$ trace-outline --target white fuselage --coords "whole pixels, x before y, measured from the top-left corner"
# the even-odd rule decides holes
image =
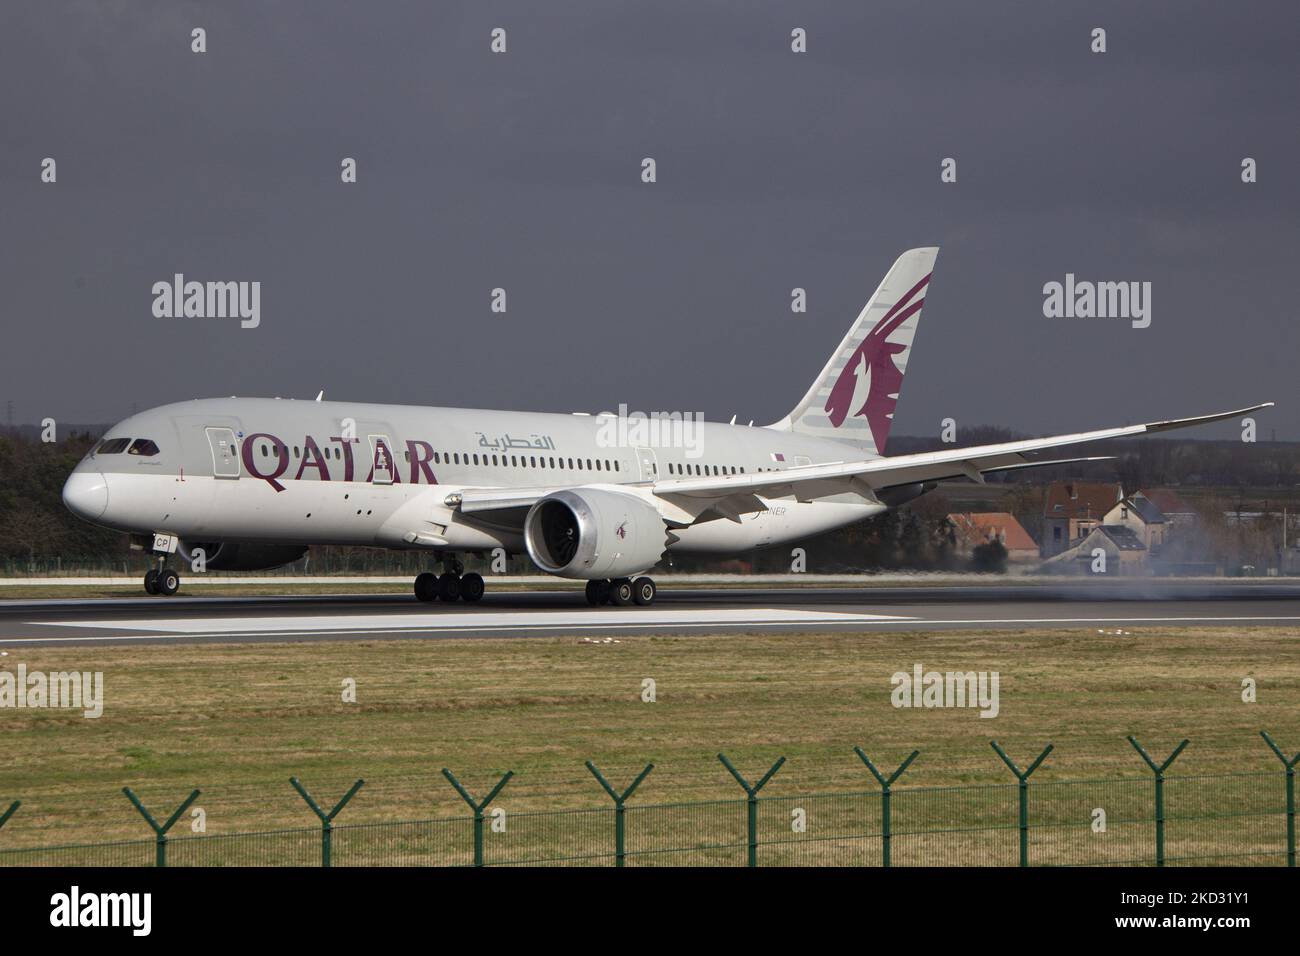
[[[100,524],[136,534],[168,533],[186,540],[417,548],[480,551],[501,547],[516,554],[524,549],[518,522],[458,511],[454,496],[463,490],[605,487],[651,499],[653,481],[682,477],[779,471],[797,465],[861,460],[866,454],[851,445],[762,428],[706,423],[618,428],[619,419],[595,416],[260,399],[225,399],[179,403],[144,412],[115,425],[69,479],[64,498],[76,513]],[[792,497],[763,499],[768,508],[743,515],[741,521],[708,520],[677,530],[673,551],[734,552],[791,542],[856,522],[886,509],[856,496],[802,503]],[[158,449],[152,456],[113,450],[113,439],[148,440]]]

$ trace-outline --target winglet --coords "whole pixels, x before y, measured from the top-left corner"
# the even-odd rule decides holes
[[[1156,432],[1181,428],[1230,419],[1263,409],[1274,407],[1274,402],[1263,403],[1232,411],[1183,419],[1171,420],[1149,423],[1145,427],[1146,432]]]

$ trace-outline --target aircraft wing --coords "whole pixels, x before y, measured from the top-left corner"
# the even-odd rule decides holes
[[[1274,405],[1270,402],[1223,413],[996,444],[863,460],[793,467],[775,471],[736,475],[662,479],[651,484],[625,486],[628,492],[649,493],[662,501],[670,519],[687,525],[710,509],[735,521],[739,514],[766,508],[760,498],[794,497],[801,502],[853,492],[871,498],[875,491],[901,485],[965,477],[981,483],[985,474],[1008,470],[1098,460],[1094,458],[1040,459],[1029,457],[1032,453],[1100,440],[1156,433],[1234,418]],[[557,487],[514,489],[467,489],[457,495],[461,512],[502,512],[526,508]]]
[[[1040,461],[1026,456],[1030,453],[1106,439],[1156,433],[1229,419],[1272,406],[1271,402],[1223,413],[1011,442],[858,461],[804,466],[753,474],[662,480],[654,484],[654,494],[694,512],[693,503],[731,495],[793,496],[802,501],[848,492],[869,493],[893,486],[963,477],[982,483],[983,474],[1011,469],[1065,463],[1061,459]]]

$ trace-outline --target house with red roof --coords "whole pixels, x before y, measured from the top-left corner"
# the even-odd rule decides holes
[[[1107,514],[1125,498],[1120,483],[1104,482],[1056,481],[1049,486],[1045,500],[1043,516],[1043,538],[1040,544],[1040,556],[1050,558],[1074,547],[1095,530],[1103,525]]]
[[[1006,548],[1009,561],[1036,561],[1040,555],[1038,545],[1013,514],[1005,512],[973,513],[951,513],[947,515],[947,520],[953,529],[958,553],[968,555],[976,547],[996,540]]]

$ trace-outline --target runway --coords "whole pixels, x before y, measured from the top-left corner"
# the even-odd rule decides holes
[[[302,596],[129,598],[0,601],[0,651],[23,646],[128,644],[289,642],[375,638],[426,639],[579,635],[590,638],[658,634],[975,629],[1028,632],[1064,628],[1093,628],[1300,625],[1300,585],[1258,583],[1157,583],[1145,581],[1068,585],[999,585],[950,587],[698,588],[675,590],[664,584],[653,608],[587,607],[581,592],[575,590],[490,592],[479,605],[422,603],[403,595],[306,595]]]

